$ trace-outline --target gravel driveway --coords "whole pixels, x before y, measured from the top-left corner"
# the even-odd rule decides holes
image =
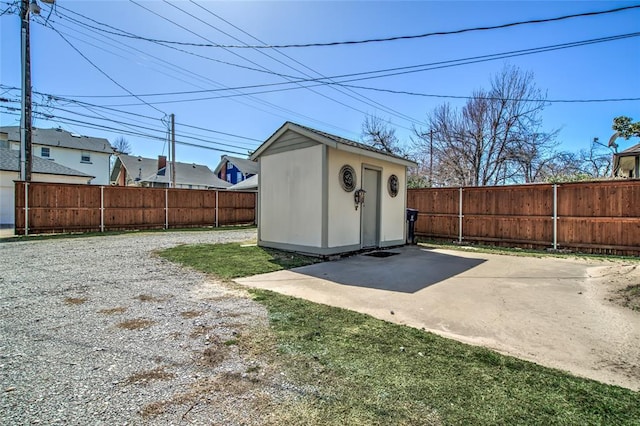
[[[256,239],[255,230],[233,231],[149,233],[5,243],[0,244],[0,410],[3,424],[106,424],[262,424],[260,404],[268,404],[287,392],[287,385],[280,374],[274,374],[254,356],[241,352],[235,341],[247,327],[267,325],[266,310],[238,291],[212,281],[200,273],[185,270],[154,255],[152,251],[185,243],[218,243]]]

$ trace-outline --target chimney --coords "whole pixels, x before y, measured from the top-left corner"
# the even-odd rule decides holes
[[[165,176],[166,169],[167,165],[167,157],[165,156],[160,155],[159,157],[158,155],[158,166],[157,175],[164,176]]]

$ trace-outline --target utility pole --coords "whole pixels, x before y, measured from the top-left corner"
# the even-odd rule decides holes
[[[21,97],[22,103],[21,107],[20,136],[20,180],[27,181],[31,181],[32,167],[32,123],[31,117],[32,113],[31,86],[31,68],[30,53],[29,14],[30,10],[28,0],[21,0],[20,14],[21,20],[21,48],[22,90]]]
[[[31,181],[32,173],[32,98],[31,75],[30,40],[30,13],[36,14],[40,14],[40,7],[37,0],[21,0],[20,5],[21,33],[21,76],[22,80],[21,99],[20,146],[20,180],[27,181]],[[52,5],[56,0],[40,0],[43,2]]]
[[[176,153],[175,148],[175,114],[172,113],[170,116],[171,122],[171,187],[174,188],[176,187],[175,162],[176,164],[175,157]]]

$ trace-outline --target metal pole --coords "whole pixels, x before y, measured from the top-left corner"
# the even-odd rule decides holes
[[[21,20],[21,75],[22,79],[21,98],[21,113],[20,130],[21,134],[20,155],[20,179],[24,181],[31,181],[32,167],[31,153],[32,149],[31,110],[32,105],[31,96],[31,72],[30,49],[29,10],[29,4],[28,0],[21,0],[21,8],[20,12]]]
[[[463,189],[461,186],[459,189],[459,237],[458,239],[460,244],[462,242],[463,238]]]
[[[558,202],[558,198],[557,194],[558,186],[559,185],[555,184],[553,186],[553,249],[557,251],[557,228],[558,216],[557,212]]]
[[[168,188],[165,188],[165,229],[168,229],[169,227],[169,217],[168,198]]]
[[[100,215],[101,213],[100,224],[100,231],[104,233],[104,186],[100,187],[101,196]]]
[[[176,165],[175,157],[176,153],[175,146],[175,114],[170,114],[171,122],[171,187],[174,188],[176,187],[176,180],[175,163]]]
[[[215,192],[215,200],[216,204],[215,209],[215,226],[216,228],[219,226],[218,219],[218,203],[219,198],[218,196],[219,192],[217,189]]]
[[[24,236],[28,235],[29,223],[29,208],[28,204],[29,204],[28,190],[29,182],[25,182],[25,209],[24,213],[25,217],[24,219],[25,225]]]

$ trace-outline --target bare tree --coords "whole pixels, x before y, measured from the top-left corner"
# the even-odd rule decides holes
[[[115,152],[123,154],[130,154],[131,152],[131,146],[128,140],[122,136],[118,136],[120,137],[116,138],[112,146]]]
[[[524,180],[525,171],[528,179],[533,179],[534,160],[542,157],[544,145],[550,143],[551,137],[542,137],[543,133],[535,131],[541,127],[540,115],[545,105],[544,94],[535,84],[532,73],[522,71],[516,67],[507,66],[492,78],[490,90],[477,89],[461,109],[455,109],[446,103],[433,110],[428,119],[429,125],[427,129],[413,129],[423,152],[428,149],[434,161],[434,181],[439,185],[469,185],[474,186],[495,185]]]
[[[582,168],[581,172],[589,178],[596,178],[594,179],[610,177],[612,168],[612,164],[613,148],[599,142],[599,138],[595,137],[590,145],[589,149],[580,150],[579,157],[582,163]]]
[[[375,115],[367,114],[363,123],[362,124],[362,138],[363,142],[375,148],[397,155],[402,155],[403,151],[401,147],[398,139],[395,134],[395,129],[390,126],[390,123]]]

